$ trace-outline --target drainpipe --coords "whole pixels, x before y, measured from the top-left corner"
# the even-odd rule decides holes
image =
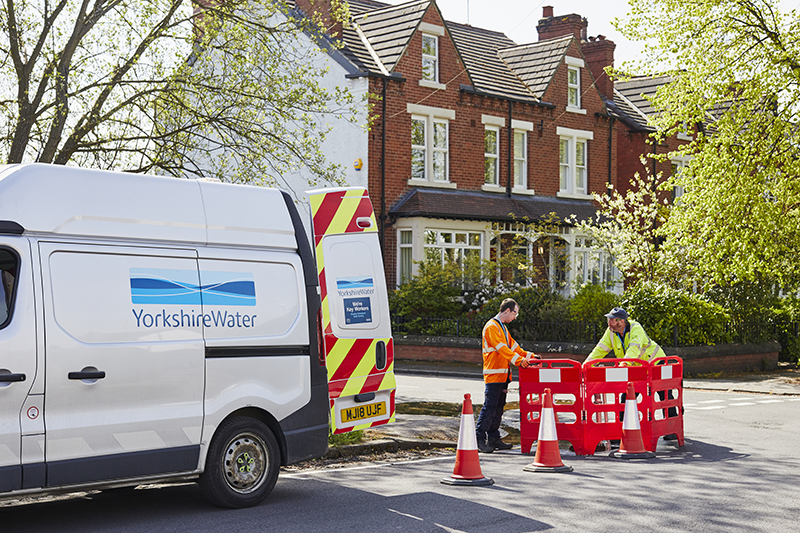
[[[385,164],[386,144],[386,106],[387,88],[388,80],[384,77],[382,80],[382,127],[381,150],[381,199],[379,223],[379,240],[382,258],[385,265],[385,222],[387,217],[386,212],[386,168]]]
[[[508,129],[509,133],[508,152],[508,169],[507,192],[507,196],[510,198],[512,194],[513,180],[513,155],[514,135],[512,123],[513,103],[510,99],[508,102]]]
[[[613,146],[612,142],[614,129],[615,119],[614,117],[610,117],[608,139],[608,168],[607,189],[607,193],[610,197],[612,189],[612,162]]]

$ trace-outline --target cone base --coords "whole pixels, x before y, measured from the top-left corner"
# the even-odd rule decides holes
[[[523,468],[523,470],[527,472],[548,473],[556,473],[573,472],[573,467],[563,464],[559,466],[550,467],[546,466],[538,466],[534,463]]]
[[[494,480],[491,478],[470,479],[454,478],[451,477],[442,479],[441,482],[443,484],[459,486],[488,486],[494,484]]]
[[[655,453],[647,451],[639,453],[633,453],[622,451],[615,452],[610,452],[609,457],[620,459],[647,459],[655,457]]]

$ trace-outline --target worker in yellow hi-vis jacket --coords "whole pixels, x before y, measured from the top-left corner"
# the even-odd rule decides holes
[[[622,308],[615,308],[605,315],[608,326],[603,336],[584,362],[603,358],[613,351],[615,358],[629,358],[647,360],[666,356],[659,345],[651,340],[647,335],[643,327],[637,322],[629,319],[628,313]]]
[[[506,325],[518,317],[520,307],[514,299],[506,298],[501,304],[499,313],[487,322],[483,329],[482,339],[483,371],[485,386],[484,403],[478,418],[476,430],[478,449],[483,453],[490,453],[496,449],[510,449],[514,446],[501,440],[499,430],[507,395],[508,384],[511,380],[511,364],[525,368],[529,367],[530,358],[540,358],[540,356],[522,349],[511,336]]]

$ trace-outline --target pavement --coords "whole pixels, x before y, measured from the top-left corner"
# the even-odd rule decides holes
[[[460,426],[460,417],[411,414],[397,414],[395,422],[364,431],[366,440],[359,444],[331,447],[325,458],[334,458],[397,452],[403,450],[455,449]],[[437,388],[438,397],[427,400],[457,404],[462,402],[465,388],[470,389],[475,403],[482,402],[482,369],[474,364],[407,361],[394,361],[398,381],[397,404],[424,401],[424,392],[403,390],[403,382],[413,376],[423,376],[451,378]],[[800,369],[795,365],[782,364],[777,371],[718,375],[705,379],[696,378],[684,379],[684,389],[735,392],[753,394],[792,396],[800,396]],[[515,422],[513,414],[518,415],[518,411],[508,411],[503,424],[509,423],[506,429],[514,431]],[[516,381],[510,385],[508,402],[518,401],[518,385]]]

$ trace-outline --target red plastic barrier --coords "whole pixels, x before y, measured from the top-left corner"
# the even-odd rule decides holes
[[[645,424],[650,406],[650,398],[648,394],[649,363],[638,359],[601,359],[587,362],[583,367],[584,373],[585,415],[584,439],[580,450],[576,447],[576,453],[580,455],[592,455],[600,442],[606,440],[619,440],[622,436],[622,414],[624,410],[628,383],[633,383],[637,396],[637,404],[640,414],[640,424]],[[647,434],[643,429],[643,437]]]
[[[682,386],[683,362],[679,357],[669,356],[655,359],[650,361],[650,375],[652,406],[650,416],[649,435],[643,433],[643,438],[650,440],[653,451],[660,436],[675,434],[679,445],[684,446],[683,405],[683,391]]]
[[[583,407],[582,382],[582,368],[580,363],[569,359],[531,360],[531,366],[526,369],[519,368],[520,404],[520,433],[522,453],[529,453],[533,443],[537,440],[542,406],[541,400],[544,389],[549,388],[553,395],[558,439],[569,441],[577,449],[583,441],[582,415]]]

